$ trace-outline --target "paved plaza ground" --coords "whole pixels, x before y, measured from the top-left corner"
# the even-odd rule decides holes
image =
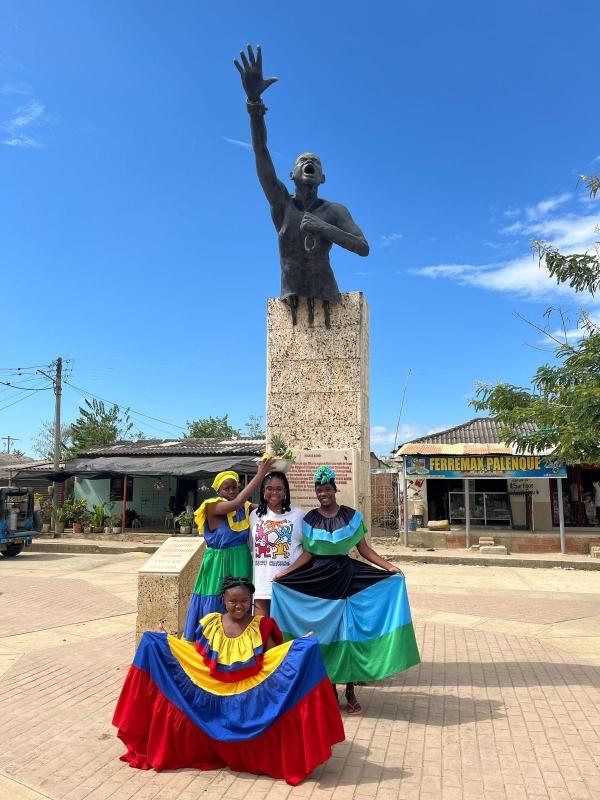
[[[384,682],[359,689],[364,716],[344,719],[347,741],[335,748],[333,758],[299,786],[224,770],[204,773],[187,770],[157,774],[135,770],[117,759],[123,749],[110,723],[114,705],[133,653],[137,570],[148,555],[141,553],[98,555],[27,552],[15,559],[0,559],[0,800],[152,800],[299,798],[322,800],[419,798],[423,800],[552,798],[600,798],[600,573],[575,570],[426,564],[404,564],[422,658],[421,665]]]

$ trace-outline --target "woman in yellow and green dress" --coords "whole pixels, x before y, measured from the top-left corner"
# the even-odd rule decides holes
[[[258,488],[263,478],[272,468],[274,460],[270,459],[261,462],[257,473],[243,490],[239,489],[239,475],[233,470],[224,471],[217,474],[212,484],[217,496],[204,501],[195,513],[195,521],[199,534],[205,538],[206,548],[188,609],[183,637],[189,641],[195,641],[196,630],[201,618],[212,612],[225,612],[220,589],[224,579],[228,575],[242,576],[252,580],[253,566],[248,541],[250,527],[249,516],[252,507],[249,500],[254,490]]]

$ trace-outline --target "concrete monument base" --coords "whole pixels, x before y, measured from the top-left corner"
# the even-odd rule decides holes
[[[268,299],[267,364],[267,443],[273,433],[280,434],[295,453],[301,451],[298,463],[289,473],[293,502],[296,502],[294,488],[300,490],[307,477],[300,471],[300,463],[323,451],[326,464],[327,452],[337,451],[337,460],[352,467],[351,484],[341,501],[349,504],[350,496],[364,515],[366,526],[370,526],[370,504],[369,349],[369,306],[361,292],[342,293],[341,303],[331,305],[331,326],[326,328],[321,301],[315,301],[315,326],[309,326],[306,300],[301,297],[298,312],[297,324],[293,327],[288,305],[279,298]],[[301,454],[308,450],[306,459]]]
[[[157,630],[161,623],[168,633],[181,636],[183,633],[187,611],[205,548],[205,540],[200,537],[171,537],[165,541],[140,569],[138,575],[138,609],[136,627],[136,647],[144,631],[149,630]]]

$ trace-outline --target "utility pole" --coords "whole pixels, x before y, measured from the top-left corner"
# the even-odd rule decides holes
[[[63,360],[59,356],[53,364],[55,368],[54,374],[48,373],[38,369],[37,372],[43,375],[53,382],[55,398],[54,439],[53,466],[56,473],[60,466],[61,430],[60,431],[61,415],[62,373]],[[60,493],[58,482],[54,481],[53,494],[53,503],[51,521],[51,526],[55,531],[56,513],[59,507]]]
[[[53,463],[54,471],[57,472],[60,466],[61,428],[61,406],[62,384],[62,357],[57,357],[55,364],[55,374],[54,381],[55,403],[54,436],[54,452]],[[53,502],[53,523],[56,519],[56,515],[59,505],[59,494],[60,490],[58,482],[54,481]]]
[[[8,443],[6,449],[7,455],[10,455],[11,442],[19,441],[20,440],[9,435],[1,438]],[[8,478],[8,487],[12,486],[12,471],[9,471]]]
[[[16,441],[20,441],[20,440],[16,438],[9,435],[10,436],[2,437],[3,440],[7,442],[7,450],[6,448],[7,455],[10,455],[11,442],[13,443]]]

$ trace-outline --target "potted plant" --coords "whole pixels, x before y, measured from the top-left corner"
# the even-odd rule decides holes
[[[122,523],[122,519],[120,515],[114,514],[110,517],[110,520],[113,534],[117,534],[121,533],[122,529],[121,527]]]
[[[65,529],[65,525],[67,514],[68,509],[65,511],[64,506],[56,509],[55,516],[55,534],[63,534]]]
[[[189,535],[191,532],[191,528],[194,521],[194,516],[193,512],[188,510],[183,510],[175,519],[180,528],[180,534],[185,535]]]
[[[101,533],[103,529],[104,522],[107,515],[106,513],[105,504],[100,504],[98,505],[94,505],[90,516],[91,516],[92,532],[95,533]]]
[[[265,452],[260,460],[266,460],[271,457],[276,459],[273,465],[273,470],[285,473],[287,473],[293,464],[294,460],[293,454],[283,439],[281,435],[277,434],[273,434],[270,439],[270,452]]]
[[[83,533],[88,534],[92,533],[92,525],[91,512],[86,510],[81,519],[81,523],[83,527]]]
[[[87,513],[87,505],[85,499],[80,499],[76,500],[71,497],[70,500],[70,511],[73,522],[73,533],[81,534],[83,526],[83,521]]]
[[[48,533],[50,530],[52,511],[52,500],[49,498],[43,498],[40,503],[40,511],[42,518],[42,533]]]

